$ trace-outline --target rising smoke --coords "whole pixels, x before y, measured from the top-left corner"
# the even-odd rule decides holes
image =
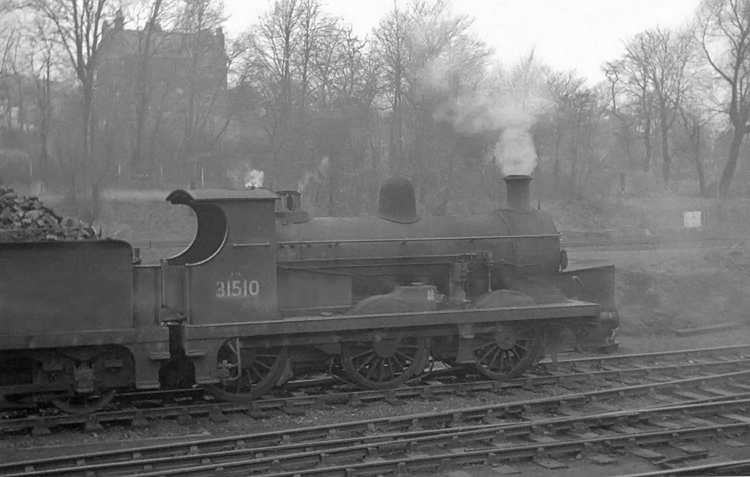
[[[528,126],[517,127],[515,126],[508,126],[503,131],[500,139],[495,147],[495,162],[501,169],[503,175],[530,175],[536,167],[537,157],[531,136]]]
[[[456,82],[461,70],[460,65],[453,59],[457,56],[448,52],[439,56],[422,70],[420,77],[425,93],[435,97],[442,98],[435,112],[435,119],[449,122],[456,132],[466,137],[489,141],[493,155],[486,160],[493,160],[505,175],[521,174],[528,175],[532,173],[538,162],[530,130],[545,103],[540,94],[536,94],[532,88],[505,87],[498,81],[493,82],[488,80],[483,90],[456,88]]]
[[[327,156],[323,156],[322,160],[317,164],[316,168],[311,171],[305,171],[297,186],[297,191],[301,194],[307,187],[311,180],[315,183],[322,183],[325,177],[327,177],[330,160]]]
[[[253,169],[246,172],[244,176],[244,188],[258,188],[263,187],[264,177],[264,171]]]

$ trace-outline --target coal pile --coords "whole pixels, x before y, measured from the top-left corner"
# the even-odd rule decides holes
[[[11,188],[0,186],[0,242],[39,241],[66,241],[91,240],[99,238],[99,234],[92,227],[80,220],[72,217],[62,217],[43,205],[37,197],[23,197],[15,193]]]

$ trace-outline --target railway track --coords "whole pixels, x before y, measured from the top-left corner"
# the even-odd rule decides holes
[[[530,458],[539,465],[547,463],[545,455],[568,455],[582,444],[588,453],[577,454],[595,462],[600,458],[590,449],[600,441],[578,442],[567,438],[559,445],[529,458],[532,447],[539,448],[538,433],[556,436],[560,431],[549,425],[582,427],[569,419],[583,415],[595,415],[608,420],[628,406],[637,414],[645,409],[700,403],[747,404],[750,394],[750,374],[745,353],[750,351],[748,346],[728,347],[641,354],[592,357],[562,361],[556,371],[549,371],[547,363],[522,379],[506,383],[469,382],[452,385],[432,384],[395,390],[379,397],[395,405],[406,399],[439,399],[450,394],[480,393],[492,400],[507,398],[515,386],[543,391],[545,385],[555,385],[567,391],[564,395],[518,402],[502,403],[441,413],[414,415],[253,435],[150,447],[121,452],[110,452],[0,465],[0,475],[118,475],[156,471],[156,475],[202,475],[200,469],[215,475],[234,474],[234,469],[242,474],[297,475],[300,467],[329,468],[325,475],[375,475],[392,467],[401,473],[440,467],[476,465],[482,455],[487,464]],[[295,413],[305,412],[304,402],[311,406],[325,401],[315,397],[297,395],[295,405],[282,399],[261,401],[251,406],[216,404],[154,409],[153,414],[141,413],[143,421],[173,416],[186,421],[203,415],[223,422],[231,412],[245,412],[256,418],[268,417],[274,410]],[[479,445],[491,433],[497,434],[497,425],[520,433],[513,452],[492,452],[500,441],[493,437],[489,447]],[[378,398],[374,392],[342,393],[326,406],[359,405]],[[398,440],[390,434],[409,436],[408,452],[392,451],[378,443]],[[138,419],[121,411],[98,416],[87,424]],[[435,460],[433,455],[449,437],[452,441],[443,451],[455,455]],[[369,466],[373,460],[388,459],[384,468]],[[477,434],[455,435],[456,430],[473,431]],[[531,432],[520,431],[522,425],[531,426]],[[622,451],[606,447],[606,454]],[[186,469],[194,467],[198,473],[188,474]],[[631,419],[626,415],[617,415],[616,419]],[[357,452],[366,452],[366,457],[356,457]],[[399,441],[395,444],[399,450],[405,445]],[[277,454],[282,449],[292,457]],[[695,434],[685,431],[686,440]],[[422,446],[430,449],[427,457]],[[83,416],[59,416],[65,419]]]
[[[81,426],[88,430],[99,430],[103,425],[124,423],[134,426],[144,426],[155,420],[176,419],[183,425],[205,417],[217,423],[226,422],[231,414],[243,413],[254,419],[265,419],[278,412],[293,415],[303,415],[307,410],[342,406],[357,407],[381,401],[396,405],[415,399],[437,400],[454,395],[462,396],[483,393],[506,396],[520,388],[541,391],[543,386],[554,386],[570,391],[593,389],[615,389],[619,386],[646,383],[668,383],[677,381],[686,376],[709,378],[714,375],[750,368],[750,345],[638,354],[611,355],[562,360],[555,370],[550,362],[544,362],[521,378],[503,382],[479,379],[475,376],[466,376],[462,379],[442,371],[427,374],[407,386],[395,389],[374,391],[344,390],[317,386],[318,380],[305,385],[292,383],[291,390],[284,390],[248,404],[218,402],[198,389],[123,394],[115,405],[127,407],[121,409],[107,410],[90,415],[51,414],[32,414],[22,417],[0,419],[0,432],[30,431],[36,435],[50,434],[53,429]]]
[[[702,443],[720,444],[729,448],[748,445],[742,439],[750,429],[750,371],[733,372],[568,394],[547,398],[501,403],[436,413],[400,416],[258,434],[200,440],[119,451],[109,451],[0,465],[0,476],[98,476],[138,474],[143,477],[177,475],[191,476],[216,475],[373,475],[436,471],[455,467],[483,465],[511,467],[509,463],[527,461],[550,470],[566,466],[564,459],[585,459],[600,465],[615,461],[618,455],[629,454],[649,462],[659,469],[669,469],[672,475],[681,472],[679,466],[697,461],[707,461],[701,465],[728,466],[726,457],[719,462],[708,458],[717,453]],[[735,469],[745,465],[732,459]]]

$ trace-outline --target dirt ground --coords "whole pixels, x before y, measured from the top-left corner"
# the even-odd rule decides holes
[[[638,352],[718,346],[749,343],[750,337],[750,251],[743,244],[734,246],[709,249],[696,248],[652,251],[604,252],[570,251],[570,257],[605,258],[616,265],[616,303],[621,316],[621,328],[618,335],[621,351]],[[691,335],[678,334],[677,330],[697,332],[701,328],[719,324],[735,325],[734,327],[719,331],[708,331]]]

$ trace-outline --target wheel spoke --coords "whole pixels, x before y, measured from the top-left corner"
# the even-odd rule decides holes
[[[507,353],[503,351],[503,352],[500,353],[500,365],[497,367],[498,371],[502,371],[506,369],[508,369],[508,363],[509,359],[508,357],[508,353]]]
[[[480,362],[484,362],[485,358],[491,354],[497,348],[492,346],[491,344],[488,344],[477,349],[482,349],[487,347],[488,351],[480,357],[477,357],[477,361]]]
[[[406,363],[407,364],[411,362],[413,357],[397,350],[395,354],[394,353],[394,358],[399,356],[403,358],[405,364]]]
[[[253,370],[260,378],[261,374],[256,371],[255,372],[255,368],[246,368],[242,370],[242,374],[245,375],[245,379],[247,380],[247,386],[245,387],[252,388],[253,386]]]
[[[519,348],[525,352],[528,352],[530,345],[531,344],[527,341],[526,340],[522,341],[518,341],[515,346],[515,348]]]
[[[382,382],[386,380],[386,373],[385,360],[381,359],[378,364],[379,364],[378,369],[378,382]]]
[[[350,359],[355,360],[362,357],[368,355],[369,353],[373,353],[371,349],[366,349],[358,354],[356,354],[351,356]]]
[[[266,371],[270,370],[272,368],[272,364],[270,365],[268,365],[261,361],[256,360],[253,364],[253,367],[260,367],[265,368]]]
[[[392,359],[394,364],[398,366],[400,370],[400,372],[405,372],[406,368],[405,364],[409,365],[408,364],[408,356],[406,361],[402,364],[402,363],[398,358],[399,354],[403,355],[401,356],[406,356],[402,354],[397,352],[393,357]]]
[[[393,359],[389,359],[388,364],[389,380],[393,380],[397,377],[396,370],[392,363]]]
[[[494,365],[498,357],[502,354],[500,349],[499,348],[495,348],[494,353],[492,359],[488,365],[487,367],[490,369],[495,369]]]
[[[374,353],[372,353],[367,360],[363,361],[359,366],[356,367],[357,371],[360,371],[371,363],[376,359],[377,359],[377,355]]]
[[[377,372],[378,362],[376,361],[373,366],[370,367],[365,377],[368,380],[370,380],[373,375]]]

